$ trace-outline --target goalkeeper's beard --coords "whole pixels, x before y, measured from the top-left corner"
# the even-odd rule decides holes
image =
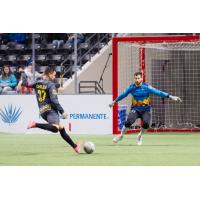
[[[142,85],[142,81],[140,82],[135,82],[135,85],[138,87]]]

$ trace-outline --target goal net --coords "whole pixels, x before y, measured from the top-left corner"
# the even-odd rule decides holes
[[[200,94],[200,41],[198,36],[172,36],[168,37],[152,37],[118,38],[113,38],[113,100],[126,89],[133,81],[133,74],[137,71],[142,71],[144,81],[156,88],[175,96],[179,96],[183,101],[183,103],[174,102],[167,98],[163,98],[152,95],[151,100],[152,109],[151,111],[152,117],[150,125],[152,131],[200,131],[200,108],[199,104]],[[113,133],[118,133],[122,125],[119,126],[118,122],[119,114],[118,110],[122,107],[127,107],[126,115],[130,109],[132,96],[130,95],[118,103],[118,106],[114,107],[113,114]],[[137,131],[141,123],[139,119],[132,125],[133,131]]]

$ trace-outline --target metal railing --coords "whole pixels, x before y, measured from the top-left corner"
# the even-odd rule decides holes
[[[108,35],[108,33],[104,35],[104,36],[100,38],[99,34],[97,34],[95,33],[88,37],[84,43],[87,44],[88,44],[89,48],[88,49],[84,49],[81,45],[77,49],[77,65],[81,67],[83,65],[84,61],[84,60],[88,55],[88,61],[90,61],[92,56],[92,52],[98,53],[102,47],[101,45],[103,41],[107,41],[104,43],[107,44],[111,38],[109,33]],[[73,63],[72,61],[75,60],[75,56],[72,54],[73,55],[69,55],[61,64],[61,66],[66,66],[64,65],[67,61],[71,61],[70,66],[71,65],[73,65]],[[96,36],[98,38],[94,44],[93,44],[92,40],[93,41]],[[84,53],[82,52],[83,48],[85,51]],[[94,50],[97,49],[97,51]],[[66,67],[68,67],[67,65]],[[74,53],[75,55],[75,52]]]
[[[82,66],[83,61],[88,54],[89,56],[89,61],[90,61],[92,56],[91,55],[94,50],[97,49],[97,50],[96,54],[97,53],[101,50],[102,46],[101,47],[102,42],[106,40],[105,44],[109,44],[108,43],[111,38],[110,39],[110,34],[106,34],[102,37],[100,38],[99,34],[94,34],[87,38],[88,39],[84,42],[87,43],[88,43],[90,47],[86,52],[82,54],[81,52],[82,48],[80,47],[77,49],[78,53],[78,65],[81,66]],[[92,40],[96,37],[97,37],[96,43],[94,44],[92,44]]]
[[[79,84],[79,94],[105,94],[104,90],[103,89],[99,84],[97,81],[80,81]]]
[[[77,72],[76,71],[79,67],[79,70],[82,66],[84,62],[85,57],[87,56],[89,57],[88,61],[90,61],[92,56],[91,55],[92,52],[98,53],[102,47],[100,44],[104,41],[106,41],[105,44],[107,44],[111,38],[110,39],[110,34],[106,34],[102,37],[100,39],[99,34],[93,34],[84,42],[90,47],[86,50],[87,49],[83,49],[86,51],[83,53],[82,52],[82,47],[80,46],[76,49],[76,53],[74,48],[74,57],[73,54],[68,56],[61,64],[62,69],[62,77],[64,77],[68,74],[70,74],[69,78],[72,78],[72,75]],[[79,82],[79,93],[85,93],[80,89],[87,88],[92,88],[95,90],[90,93],[100,94],[104,94],[105,93],[103,89],[103,74],[105,70],[106,69],[104,69],[100,79],[99,82],[95,81],[87,81],[87,83],[92,83],[94,84],[87,87],[88,86],[81,86]],[[95,39],[96,36],[98,39],[97,41],[93,40]],[[70,63],[66,65],[64,64],[68,62]],[[92,41],[94,42],[96,43],[92,44]],[[86,91],[86,93],[89,93],[89,91]],[[83,83],[81,80],[81,84]],[[96,49],[97,51],[94,50]],[[75,65],[76,62],[76,67]]]

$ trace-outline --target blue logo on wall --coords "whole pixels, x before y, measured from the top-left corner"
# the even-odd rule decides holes
[[[12,105],[8,105],[7,108],[4,106],[4,110],[0,109],[0,114],[1,120],[5,123],[9,124],[10,125],[17,122],[22,112],[21,107],[17,108],[18,107],[14,106],[11,104]]]

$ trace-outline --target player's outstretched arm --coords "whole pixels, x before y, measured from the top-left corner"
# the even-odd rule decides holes
[[[49,94],[51,102],[51,103],[57,111],[60,111],[58,112],[62,115],[64,112],[64,110],[60,104],[58,100],[56,89],[54,84],[51,84],[49,88]]]
[[[147,86],[147,87],[150,93],[151,94],[158,95],[156,96],[165,97],[163,98],[169,97],[169,94],[166,92],[159,90],[155,88],[150,85]]]
[[[109,107],[112,108],[113,107],[115,103],[120,101],[126,97],[130,94],[134,87],[135,86],[131,85],[130,86],[126,88],[126,90],[117,97],[113,102],[109,104]]]
[[[182,101],[180,97],[176,96],[169,95],[169,97],[170,99],[178,102],[178,101],[182,103]]]
[[[170,95],[167,93],[157,89],[149,85],[148,84],[148,88],[151,93],[161,97],[168,97],[173,100],[176,101],[182,102],[181,98],[177,96],[174,96]]]

